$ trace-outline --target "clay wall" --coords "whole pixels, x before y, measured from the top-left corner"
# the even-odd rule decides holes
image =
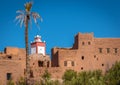
[[[99,69],[103,70],[103,72],[105,72],[112,67],[112,66],[116,61],[120,61],[120,38],[95,38],[93,37],[93,33],[89,33],[81,34],[83,33],[78,33],[75,37],[75,43],[73,45],[72,49],[70,48],[71,49],[63,48],[65,49],[61,48],[53,48],[54,50],[52,51],[53,55],[52,53],[53,60],[57,57],[58,62],[56,62],[54,62],[60,64],[59,65],[59,67],[63,68],[64,70],[67,69],[73,69],[79,72],[80,71],[94,70]],[[67,61],[67,65],[66,66],[64,61]],[[100,53],[100,49],[102,48],[102,53]],[[74,64],[72,67],[72,63],[74,62]],[[54,54],[57,53],[57,55]],[[51,62],[53,63],[55,63],[53,62]]]
[[[6,85],[6,82],[10,79],[6,79],[8,78],[7,75],[11,77],[14,82],[15,80],[15,82],[19,80],[20,77],[24,77],[25,63],[25,50],[24,49],[20,49],[11,47],[7,47],[5,50],[5,52],[1,53],[0,56],[0,84],[2,85]]]
[[[93,35],[93,33],[89,33],[81,34],[83,33],[78,33],[75,37],[73,47],[69,48],[60,48],[56,47],[51,50],[52,59],[50,61],[50,56],[48,55],[44,56],[39,54],[36,54],[30,55],[30,64],[31,74],[31,78],[38,79],[44,74],[45,70],[48,70],[49,73],[51,73],[52,79],[61,79],[66,69],[72,69],[78,72],[83,71],[94,70],[101,69],[103,72],[104,73],[110,69],[114,64],[116,61],[120,61],[120,38],[95,38]],[[24,71],[26,62],[25,51],[24,49],[15,48],[11,47],[7,47],[5,50],[5,52],[0,52],[0,76],[0,82],[4,83],[5,84],[7,80],[6,78],[7,73],[11,73],[12,77],[13,80],[16,81],[22,76],[24,76]]]

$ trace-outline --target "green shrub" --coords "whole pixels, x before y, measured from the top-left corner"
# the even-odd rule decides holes
[[[7,85],[15,85],[13,81],[11,80],[13,79],[11,79],[7,81]]]
[[[74,71],[74,70],[68,69],[70,70],[66,70],[62,78],[64,81],[64,82],[67,81],[71,81],[72,79],[77,77],[77,72]]]

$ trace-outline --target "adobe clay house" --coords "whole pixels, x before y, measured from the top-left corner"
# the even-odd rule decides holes
[[[52,58],[50,60],[50,56],[48,55],[46,55],[46,42],[42,42],[41,37],[40,35],[35,36],[35,40],[31,43],[30,65],[30,78],[36,80],[38,80],[40,77],[45,71],[46,70],[51,73],[52,77],[52,79],[61,79],[62,76],[66,69],[72,69],[78,72],[82,71],[95,70],[99,69],[103,71],[103,73],[107,72],[112,66],[116,61],[120,61],[120,38],[95,38],[93,34],[94,33],[78,33],[75,37],[73,46],[70,48],[62,48],[56,47],[52,48],[51,53]],[[6,47],[4,51],[0,53],[0,81],[2,85],[6,84],[6,82],[12,78],[15,81],[17,81],[21,78],[19,77],[24,77],[25,65],[25,58],[26,60],[25,53],[25,49],[10,47]]]

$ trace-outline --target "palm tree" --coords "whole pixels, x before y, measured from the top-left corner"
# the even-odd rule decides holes
[[[35,23],[38,24],[37,21],[37,19],[40,19],[42,22],[42,19],[40,15],[36,12],[32,12],[30,11],[33,4],[32,2],[28,2],[23,6],[25,6],[25,10],[19,10],[15,12],[19,14],[16,16],[16,20],[18,20],[18,24],[19,22],[21,27],[24,22],[25,32],[25,46],[26,50],[25,48],[26,52],[26,74],[25,72],[26,85],[28,84],[27,80],[29,77],[30,72],[29,63],[29,53],[28,40],[28,25],[31,21],[32,17],[33,18]]]

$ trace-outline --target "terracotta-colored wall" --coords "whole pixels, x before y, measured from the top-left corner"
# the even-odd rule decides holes
[[[54,63],[54,62],[59,64],[59,68],[60,67],[64,70],[69,69],[73,69],[79,72],[79,71],[88,70],[93,70],[100,69],[104,71],[102,72],[106,72],[109,68],[110,69],[113,64],[117,61],[120,61],[120,38],[95,38],[93,37],[93,33],[89,33],[81,34],[83,33],[78,33],[75,37],[75,44],[74,42],[73,47],[69,48],[52,48],[55,50],[52,50],[52,55],[53,59],[52,63]],[[71,61],[74,61],[75,65],[76,66],[71,66],[69,65]],[[64,66],[64,61],[68,61],[68,66]],[[101,53],[99,52],[99,48],[102,48],[103,52]],[[114,48],[118,48],[117,53],[114,52]],[[107,48],[111,49],[110,50],[110,53],[107,53]],[[55,57],[57,57],[58,58],[58,62],[55,62]],[[55,53],[58,53],[58,55],[55,55]],[[82,58],[83,57],[85,58]]]
[[[7,79],[7,73],[11,73],[12,74],[11,77],[12,75],[12,80],[16,82],[17,81],[18,81],[20,77],[24,77],[25,62],[25,50],[24,49],[20,49],[11,47],[7,47],[5,50],[5,52],[1,53],[0,56],[0,84],[2,85],[6,85]]]
[[[42,56],[44,55],[36,54],[30,55],[30,68],[33,73],[33,79],[39,79],[44,73],[46,69],[47,69],[50,74],[51,72],[52,78],[53,79],[60,79],[64,73],[66,69],[72,69],[78,72],[83,71],[93,70],[100,69],[105,73],[108,69],[110,69],[112,66],[116,61],[120,61],[120,38],[95,38],[93,35],[93,33],[89,33],[81,34],[83,33],[78,33],[75,37],[74,43],[72,47],[70,48],[60,48],[56,47],[51,50],[52,59],[50,61],[50,56],[48,55]],[[15,82],[16,81],[22,76],[24,76],[24,71],[26,62],[25,51],[24,49],[17,48],[11,47],[7,47],[3,53],[0,52],[0,82],[2,82],[2,85],[6,84],[6,73],[12,73],[12,78]],[[49,67],[46,66],[46,63],[44,67],[39,67],[38,62],[38,61],[42,61],[45,63],[49,61]],[[102,48],[102,53],[99,52],[99,48]],[[64,62],[67,61],[67,66],[64,66]],[[108,54],[107,52],[107,48],[109,48],[110,52]],[[117,53],[115,53],[115,48],[117,48]],[[74,66],[71,65],[72,61],[74,64]]]

